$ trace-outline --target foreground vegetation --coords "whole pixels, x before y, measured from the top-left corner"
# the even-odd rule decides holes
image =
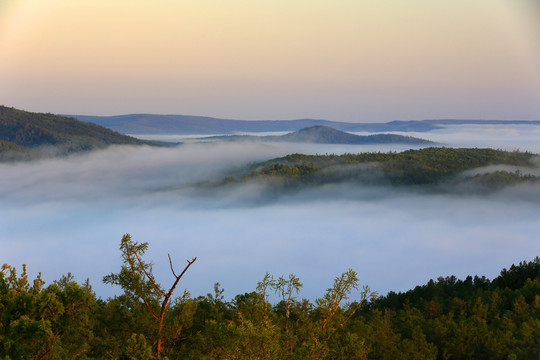
[[[88,282],[79,285],[69,274],[46,287],[39,276],[31,282],[24,266],[21,274],[6,264],[0,273],[0,357],[4,359],[256,359],[537,359],[540,355],[540,258],[505,269],[493,280],[475,276],[460,280],[452,276],[431,281],[410,291],[378,297],[366,287],[360,288],[357,274],[352,269],[338,276],[323,296],[313,302],[297,297],[302,285],[296,276],[274,278],[267,273],[253,292],[238,295],[230,301],[224,299],[222,290],[217,283],[213,294],[192,298],[187,292],[175,298],[174,291],[197,258],[189,260],[181,272],[176,269],[169,255],[172,283],[165,287],[157,282],[152,272],[152,265],[143,258],[149,244],[133,241],[129,235],[124,235],[120,247],[123,265],[119,272],[106,276],[103,281],[122,287],[124,294],[105,300],[96,298]],[[267,300],[270,293],[276,293],[281,300],[273,305]]]

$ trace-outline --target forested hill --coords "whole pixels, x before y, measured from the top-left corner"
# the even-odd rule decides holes
[[[260,163],[253,164],[223,179],[220,183],[226,185],[239,184],[251,181],[263,182],[270,185],[290,189],[299,189],[304,187],[346,182],[352,184],[384,186],[420,186],[431,189],[439,185],[474,185],[471,189],[496,189],[506,185],[521,183],[538,183],[539,178],[533,174],[538,172],[537,155],[526,152],[511,152],[493,149],[429,147],[417,150],[408,150],[403,152],[346,154],[340,155],[314,155],[294,154]],[[485,168],[490,166],[499,166],[495,168]]]
[[[34,157],[39,157],[41,153],[36,150],[47,146],[49,153],[64,154],[100,148],[115,144],[145,144],[145,142],[116,132],[98,125],[77,120],[73,118],[50,114],[29,112],[8,107],[0,106],[0,155],[0,159],[5,159],[8,153],[11,158]]]
[[[282,142],[305,143],[330,144],[364,145],[373,144],[382,144],[397,143],[419,145],[435,144],[433,142],[415,137],[391,134],[380,134],[364,136],[353,134],[335,129],[331,127],[322,125],[317,125],[305,128],[284,135],[274,136],[229,135],[209,137],[204,139],[227,141],[261,141]]]

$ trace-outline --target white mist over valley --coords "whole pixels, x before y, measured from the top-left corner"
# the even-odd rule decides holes
[[[299,296],[312,299],[322,295],[335,276],[351,268],[358,271],[361,281],[379,293],[406,290],[439,276],[479,274],[492,278],[503,268],[523,260],[531,260],[540,253],[540,188],[538,184],[509,187],[495,193],[482,195],[430,194],[414,191],[409,188],[369,187],[346,185],[323,186],[267,199],[261,195],[266,188],[251,184],[209,194],[192,193],[187,185],[206,180],[218,180],[248,164],[297,152],[311,154],[402,151],[411,147],[406,145],[373,146],[254,143],[188,142],[177,147],[164,148],[117,146],[80,155],[30,162],[0,164],[0,239],[2,261],[18,267],[26,263],[31,274],[41,273],[48,283],[71,271],[80,283],[88,277],[98,296],[107,297],[120,291],[100,282],[103,276],[119,270],[121,262],[118,247],[123,234],[130,233],[136,241],[149,243],[148,259],[153,260],[157,279],[166,285],[171,279],[167,253],[179,267],[187,260],[197,256],[197,261],[182,280],[181,286],[196,296],[211,292],[215,282],[221,283],[227,297],[253,290],[266,272],[276,275],[296,274],[305,285]],[[466,125],[452,126],[426,133],[405,133],[454,147],[484,147],[540,153],[540,126]],[[185,138],[168,136],[167,141],[185,141]]]

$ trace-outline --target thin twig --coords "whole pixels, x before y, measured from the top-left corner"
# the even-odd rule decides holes
[[[170,255],[169,253],[168,255],[169,261],[171,270],[175,278],[177,278],[178,277],[175,272],[174,269]]]
[[[135,255],[138,261],[140,266],[139,266],[150,281],[155,289],[157,291],[163,295],[163,296],[167,295],[165,293],[157,284],[154,277],[146,271],[145,267],[139,255],[135,252]]]

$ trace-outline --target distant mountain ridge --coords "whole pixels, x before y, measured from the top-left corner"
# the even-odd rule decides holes
[[[540,125],[540,120],[478,120],[456,119],[432,119],[430,120],[423,120],[421,121],[428,124],[441,125]]]
[[[47,153],[55,153],[59,155],[105,147],[114,144],[125,144],[138,145],[148,143],[129,136],[118,133],[110,129],[91,123],[84,122],[76,119],[52,114],[28,112],[0,105],[0,154],[15,153],[21,155],[14,157],[40,157],[40,150],[48,148]],[[9,154],[9,159],[14,158]]]
[[[338,144],[359,145],[396,143],[422,145],[435,144],[431,141],[414,137],[391,134],[381,134],[362,136],[349,133],[342,131],[323,125],[317,125],[305,128],[284,135],[274,136],[229,135],[208,137],[204,140],[239,141],[263,141],[282,142],[305,143],[330,144]]]
[[[231,134],[239,132],[267,132],[296,131],[310,126],[323,125],[343,131],[359,132],[363,131],[370,132],[403,131],[425,132],[440,128],[439,126],[418,121],[395,121],[387,123],[355,123],[339,122],[317,119],[275,120],[233,120],[199,116],[177,115],[132,114],[116,116],[100,116],[70,115],[82,121],[94,123],[111,129],[121,133],[134,135],[147,134],[184,134],[188,135],[197,134],[203,135],[210,134]]]
[[[482,120],[448,119],[411,120],[405,121],[398,120],[384,123],[358,123],[338,122],[319,119],[273,120],[242,120],[222,119],[210,117],[185,115],[128,114],[130,115],[107,116],[69,115],[82,121],[94,123],[114,130],[121,133],[137,135],[146,134],[183,134],[188,135],[199,134],[203,135],[210,134],[231,134],[239,132],[263,132],[296,131],[307,127],[319,125],[329,126],[337,130],[353,132],[387,132],[391,131],[414,132],[426,132],[441,128],[446,125],[459,124],[489,124],[493,125],[512,124],[523,124],[540,125],[540,121],[508,120]]]

